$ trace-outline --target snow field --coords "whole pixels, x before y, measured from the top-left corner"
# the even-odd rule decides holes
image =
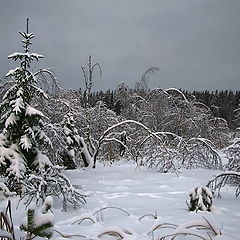
[[[200,169],[190,170],[185,170],[177,176],[173,173],[162,174],[145,168],[137,169],[132,165],[120,165],[122,166],[102,167],[98,167],[94,170],[90,169],[70,171],[67,172],[68,177],[72,180],[73,184],[82,184],[83,189],[87,190],[90,196],[87,200],[88,203],[80,211],[80,213],[92,213],[103,207],[117,207],[125,210],[130,214],[129,216],[122,211],[115,209],[104,209],[100,215],[95,217],[104,218],[95,224],[87,220],[81,223],[78,228],[76,227],[77,232],[83,235],[93,238],[105,227],[116,226],[133,232],[145,239],[151,239],[151,235],[146,234],[158,223],[173,223],[178,225],[194,220],[199,221],[203,221],[202,215],[213,224],[217,229],[222,231],[224,235],[217,237],[220,239],[238,239],[239,230],[238,225],[240,222],[240,206],[239,208],[240,199],[234,198],[234,189],[227,187],[222,194],[223,198],[218,198],[214,199],[213,208],[213,212],[189,212],[187,209],[186,200],[189,200],[189,192],[197,186],[205,185],[211,177],[219,172],[216,171]],[[157,213],[158,218],[146,217],[139,221],[140,217],[146,214],[153,214]],[[186,237],[178,237],[178,239],[188,239]],[[77,221],[77,216],[72,218]],[[155,232],[155,238],[159,234]],[[73,219],[69,219],[69,224],[72,220]]]
[[[95,169],[73,170],[65,172],[74,185],[82,186],[81,191],[85,191],[89,196],[86,204],[79,209],[69,208],[67,212],[61,211],[61,204],[56,198],[54,201],[55,229],[73,239],[81,239],[80,235],[87,237],[89,239],[96,239],[100,236],[101,239],[115,239],[119,238],[128,239],[158,239],[158,237],[168,233],[173,233],[176,229],[160,229],[150,233],[158,224],[169,223],[179,225],[179,230],[183,231],[183,225],[193,221],[200,223],[206,223],[203,217],[207,219],[217,230],[222,232],[221,236],[213,237],[213,239],[230,240],[235,240],[239,239],[240,229],[239,230],[240,216],[240,199],[234,197],[234,188],[229,186],[223,189],[222,198],[215,198],[213,204],[213,212],[189,212],[185,201],[190,199],[189,192],[196,187],[205,185],[218,171],[200,169],[182,170],[178,177],[175,173],[168,173],[164,174],[142,168],[138,169],[133,165],[123,164],[125,165],[107,167],[99,166]],[[15,222],[16,230],[25,214],[23,206],[21,202],[19,208],[13,213]],[[200,234],[208,239],[207,231],[201,231],[194,229],[187,229],[189,231]],[[117,237],[110,237],[103,233],[111,230],[119,233]],[[185,239],[201,239],[194,236],[186,236],[182,235],[177,237],[178,240]],[[64,239],[59,233],[55,232],[53,238],[57,240]],[[14,198],[13,204],[17,204],[17,198]],[[18,229],[17,231],[18,236],[23,235]],[[156,219],[152,216],[157,215]],[[124,232],[125,230],[131,234]]]

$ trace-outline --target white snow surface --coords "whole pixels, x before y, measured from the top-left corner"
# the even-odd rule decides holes
[[[213,202],[214,207],[212,212],[189,212],[185,201],[189,199],[189,191],[198,186],[203,186],[215,175],[219,174],[220,171],[201,169],[182,170],[178,177],[175,173],[160,173],[143,167],[139,168],[132,164],[125,164],[110,166],[102,166],[98,165],[96,169],[87,168],[83,169],[64,171],[74,185],[81,186],[83,191],[87,192],[87,203],[77,210],[69,207],[67,212],[61,211],[61,204],[57,198],[54,198],[53,207],[53,211],[55,218],[55,229],[65,235],[72,236],[70,239],[80,239],[79,235],[85,236],[88,239],[115,239],[119,238],[136,240],[143,239],[157,239],[162,236],[179,232],[186,233],[193,232],[210,240],[206,230],[199,230],[195,228],[188,229],[189,223],[205,223],[204,218],[208,220],[221,235],[215,236],[211,235],[212,239],[225,240],[238,240],[240,233],[239,222],[240,224],[240,198],[235,198],[235,189],[230,186],[223,187],[222,198],[215,198]],[[17,237],[25,235],[18,228],[22,218],[25,216],[23,201],[15,211],[18,201],[18,197],[12,197],[13,219]],[[164,228],[158,229],[151,233],[156,225],[167,223],[175,224],[175,228]],[[199,239],[193,236],[187,236],[183,234],[177,237],[178,240]],[[52,239],[56,240],[65,239],[59,233],[55,232]],[[5,206],[8,200],[1,200],[0,206]],[[108,237],[106,234],[111,231],[115,233],[115,236]],[[151,216],[146,214],[158,215],[156,219]]]

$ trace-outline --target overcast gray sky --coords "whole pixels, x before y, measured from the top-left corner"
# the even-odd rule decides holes
[[[91,54],[94,62],[99,62],[102,67],[103,75],[100,80],[96,71],[94,79],[94,90],[115,89],[118,84],[123,81],[131,87],[140,79],[143,72],[150,66],[160,67],[160,71],[154,76],[150,78],[149,87],[160,87],[164,88],[173,87],[191,90],[240,89],[240,0],[234,0],[0,0],[0,77],[17,65],[6,58],[13,52],[22,50],[21,43],[21,36],[17,33],[26,29],[26,18],[30,17],[30,31],[34,32],[35,36],[31,50],[44,55],[44,59],[32,65],[37,69],[43,67],[53,67],[62,85],[66,88],[78,88],[84,85],[80,66],[87,63],[88,55]]]

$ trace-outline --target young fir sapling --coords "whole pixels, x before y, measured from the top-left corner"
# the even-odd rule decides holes
[[[189,203],[187,202],[188,207],[189,211],[195,211],[197,212],[198,210],[205,211],[211,211],[212,209],[213,200],[213,196],[212,192],[208,187],[200,186],[201,187],[197,187],[189,194],[190,198],[190,202]]]
[[[45,117],[43,113],[35,108],[34,101],[36,98],[47,99],[47,96],[42,89],[38,87],[36,75],[30,70],[30,66],[33,60],[38,60],[44,56],[34,53],[30,53],[30,46],[34,37],[33,33],[28,33],[28,20],[27,22],[27,32],[19,32],[23,38],[22,42],[23,44],[24,52],[16,52],[7,57],[15,61],[20,60],[20,66],[8,72],[6,76],[11,84],[6,90],[0,106],[0,128],[1,132],[0,137],[0,175],[6,176],[6,182],[9,189],[21,194],[23,190],[21,187],[21,181],[24,181],[29,171],[39,170],[39,155],[45,155],[46,150],[51,146],[51,142],[45,133],[43,129]],[[48,164],[46,161],[44,165]]]
[[[23,52],[15,52],[7,57],[15,61],[20,61],[20,66],[8,72],[7,77],[8,82],[3,91],[4,95],[0,107],[0,177],[4,177],[5,183],[10,191],[14,191],[21,196],[21,199],[27,198],[27,206],[34,199],[38,203],[42,203],[47,196],[62,196],[64,205],[68,202],[75,204],[86,202],[84,195],[74,188],[66,176],[62,172],[62,168],[57,165],[53,165],[48,153],[52,146],[52,142],[45,132],[45,126],[48,119],[43,113],[36,108],[38,99],[47,100],[48,96],[39,86],[38,74],[44,71],[44,70],[33,73],[29,67],[34,60],[38,60],[44,56],[34,53],[30,53],[30,47],[35,34],[29,33],[28,20],[27,21],[27,32],[19,32],[23,39],[22,41],[24,50]]]
[[[27,211],[27,215],[23,222],[20,226],[20,230],[24,231],[27,233],[26,240],[29,240],[35,238],[36,236],[48,238],[51,238],[53,234],[54,230],[54,216],[51,210],[53,204],[53,200],[51,196],[48,196],[45,200],[43,205],[40,208],[36,209],[36,205],[33,203],[30,205]]]
[[[85,165],[83,166],[88,167],[92,166],[92,158],[89,152],[83,137],[81,137],[76,127],[75,126],[75,121],[74,116],[72,112],[68,112],[64,117],[63,122],[62,120],[63,129],[66,141],[66,149],[64,152],[63,157],[63,161],[64,167],[65,165],[67,169],[75,169],[80,165]],[[79,159],[82,159],[83,163],[82,162],[81,164]]]

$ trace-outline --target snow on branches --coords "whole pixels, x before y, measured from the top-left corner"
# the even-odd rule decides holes
[[[35,76],[28,68],[30,67],[30,63],[34,58],[38,59],[41,55],[29,53],[29,45],[31,44],[30,39],[34,38],[33,34],[21,33],[21,35],[25,38],[24,43],[25,53],[15,53],[9,56],[12,60],[21,60],[21,66],[11,71],[6,75],[12,78],[11,79],[13,83],[11,87],[7,89],[3,97],[3,101],[0,106],[1,119],[0,120],[2,130],[2,134],[5,139],[4,145],[5,151],[1,151],[0,156],[1,160],[1,164],[5,166],[6,172],[18,177],[22,174],[24,174],[25,168],[15,166],[25,165],[26,169],[28,168],[33,169],[33,162],[37,155],[38,149],[40,148],[44,149],[45,145],[49,145],[49,140],[46,135],[42,133],[43,120],[45,117],[43,113],[32,106],[31,105],[36,96],[45,97],[45,94],[35,85],[37,84]],[[10,154],[7,152],[12,152],[10,157],[5,157]],[[21,169],[21,174],[19,172]]]
[[[219,174],[209,181],[208,186],[217,192],[217,196],[221,197],[220,193],[226,184],[230,184],[236,188],[235,195],[237,198],[240,194],[240,140],[238,139],[234,139],[234,141],[231,145],[224,149],[224,154],[225,152],[227,159],[228,157],[228,162],[225,167],[225,171]]]
[[[63,125],[63,131],[65,135],[66,143],[67,145],[66,150],[63,155],[63,164],[69,169],[73,169],[80,165],[81,167],[80,161],[78,160],[82,159],[83,162],[85,167],[91,166],[93,165],[93,161],[83,138],[79,136],[78,130],[76,129],[75,124],[73,113],[70,112],[65,115],[62,123]]]
[[[46,168],[42,168],[41,171],[36,174],[33,173],[27,176],[26,177],[25,181],[22,181],[22,184],[25,190],[22,196],[21,200],[25,200],[25,204],[28,205],[34,200],[38,204],[42,202],[48,196],[52,196],[61,197],[63,204],[63,209],[66,210],[68,203],[72,204],[75,207],[80,206],[86,203],[86,195],[78,189],[73,186],[68,178],[62,173],[63,167],[58,166],[49,166]]]
[[[52,194],[58,196],[62,195],[64,203],[68,201],[74,204],[85,202],[84,196],[74,189],[67,177],[62,174],[62,169],[57,166],[53,167],[51,161],[46,153],[53,147],[50,139],[44,131],[45,123],[48,119],[43,112],[37,109],[39,99],[45,101],[48,97],[39,86],[39,74],[41,79],[44,73],[50,74],[50,70],[41,70],[36,73],[31,72],[30,67],[30,63],[34,60],[38,60],[44,56],[38,54],[29,52],[31,41],[34,37],[33,33],[28,33],[28,27],[26,32],[19,32],[23,38],[23,43],[24,53],[18,52],[11,54],[8,58],[15,61],[20,59],[20,66],[8,72],[6,75],[11,84],[4,84],[3,88],[7,88],[0,93],[4,93],[0,108],[0,126],[1,130],[0,141],[0,176],[4,176],[6,180],[6,184],[8,188],[27,198],[27,205],[34,199],[39,201]]]
[[[181,146],[182,162],[182,163],[185,167],[189,168],[196,167],[194,168],[200,167],[216,169],[221,169],[222,167],[222,162],[218,152],[212,142],[207,139],[201,138],[192,138],[190,139],[182,142]]]

